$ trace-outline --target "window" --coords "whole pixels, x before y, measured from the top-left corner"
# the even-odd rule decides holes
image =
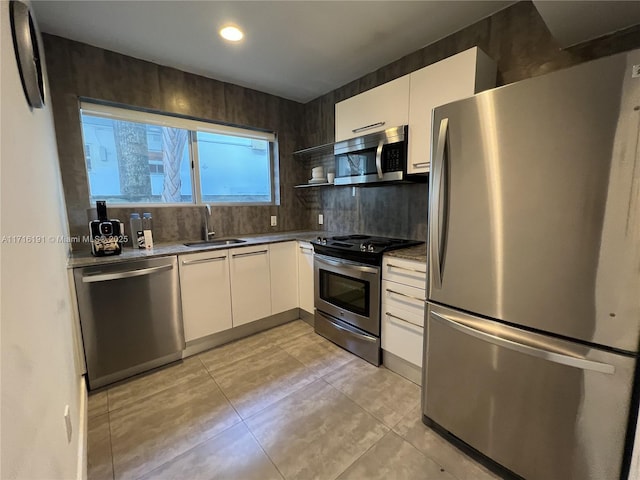
[[[110,203],[129,204],[174,204],[197,203],[237,204],[276,204],[274,169],[277,147],[275,134],[271,133],[164,115],[155,114],[83,102],[81,106],[81,123],[90,196],[90,201],[105,200]]]

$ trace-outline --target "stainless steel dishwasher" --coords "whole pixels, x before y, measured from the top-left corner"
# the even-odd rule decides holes
[[[178,270],[176,256],[80,268],[73,270],[78,300],[81,327],[90,389],[94,389],[181,358],[181,353],[185,346],[180,302]]]

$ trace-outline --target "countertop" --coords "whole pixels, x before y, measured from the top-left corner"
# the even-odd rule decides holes
[[[113,256],[97,257],[92,256],[90,252],[72,253],[68,259],[67,267],[72,268],[108,264],[112,264],[156,257],[194,253],[213,250],[230,249],[249,246],[298,240],[303,241],[310,241],[319,236],[332,236],[338,234],[333,232],[319,231],[296,231],[288,232],[233,236],[246,242],[236,244],[215,246],[200,245],[188,247],[180,243],[167,243],[155,244],[153,249],[148,250],[129,247],[125,247],[120,255]],[[384,254],[389,256],[417,261],[426,263],[426,243],[416,246],[392,251]]]
[[[241,235],[232,237],[245,240],[245,242],[231,245],[211,246],[201,245],[188,247],[180,243],[173,243],[155,244],[153,249],[148,250],[129,247],[125,247],[120,255],[100,257],[93,256],[90,252],[72,253],[68,259],[67,268],[73,268],[105,264],[112,264],[163,256],[186,254],[212,250],[229,249],[271,243],[283,242],[296,240],[307,241],[314,239],[319,235],[325,236],[328,232],[320,231],[297,231],[268,234],[252,235]]]
[[[426,242],[416,246],[400,249],[390,251],[385,253],[385,256],[393,257],[411,260],[420,262],[426,264],[427,258],[427,251]]]

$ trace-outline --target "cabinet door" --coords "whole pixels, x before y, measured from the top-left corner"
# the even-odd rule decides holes
[[[409,74],[335,104],[335,142],[407,124],[409,120]]]
[[[188,342],[232,327],[231,296],[229,274],[229,254],[227,250],[183,255],[179,256],[179,269],[185,339]]]
[[[291,242],[276,243],[269,245],[270,269],[271,297],[271,314],[277,314],[298,307],[298,281],[297,258],[297,243],[293,241]]]
[[[231,257],[230,265],[233,320],[233,327],[241,325],[269,316],[271,312],[271,296],[269,262],[269,245],[257,245],[257,246],[237,248],[230,251]]]
[[[309,313],[313,314],[314,310],[314,281],[313,258],[314,253],[313,248],[309,242],[298,242],[298,267],[299,289],[299,307]]]
[[[432,109],[438,106],[471,96],[484,89],[495,86],[496,65],[493,61],[476,47],[470,49],[414,72],[410,74],[409,127],[409,134],[408,173],[424,173],[429,171],[430,161]]]

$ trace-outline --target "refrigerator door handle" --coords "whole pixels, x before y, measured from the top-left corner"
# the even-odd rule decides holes
[[[498,337],[463,324],[451,318],[439,313],[431,311],[430,314],[433,319],[461,332],[479,339],[507,349],[555,363],[561,364],[584,370],[588,370],[611,375],[615,373],[615,367],[612,365],[585,359],[581,357],[574,356],[539,348],[506,338]]]
[[[446,161],[445,148],[447,139],[449,118],[443,118],[440,123],[436,146],[433,169],[433,200],[429,216],[430,232],[429,241],[431,284],[435,289],[440,289],[442,285],[442,227],[441,218],[443,218],[443,196],[446,185],[444,181],[445,161]]]

